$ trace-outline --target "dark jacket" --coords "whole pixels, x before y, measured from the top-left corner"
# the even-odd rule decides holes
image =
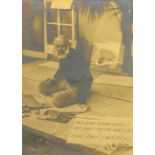
[[[54,76],[55,80],[58,81],[62,79],[64,79],[72,86],[77,88],[78,89],[78,93],[77,102],[82,103],[86,102],[90,94],[91,87],[93,79],[91,72],[90,72],[88,63],[81,53],[75,50],[71,49],[70,50],[70,51],[66,58],[60,61],[60,65],[59,68]]]

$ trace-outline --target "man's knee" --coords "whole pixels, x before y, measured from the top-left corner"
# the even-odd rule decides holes
[[[53,95],[53,103],[56,107],[60,108],[65,107],[64,100],[63,101],[63,97],[59,92]]]
[[[55,92],[58,90],[59,90],[59,88],[56,84],[53,86],[51,86],[51,80],[48,79],[42,82],[41,83],[39,86],[39,90],[42,94],[46,96],[50,96]]]

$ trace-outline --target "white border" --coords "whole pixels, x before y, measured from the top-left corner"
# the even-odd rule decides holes
[[[1,1],[0,17],[1,21],[0,32],[0,48],[1,52],[0,69],[0,106],[0,120],[1,124],[0,129],[0,139],[1,145],[0,154],[4,155],[22,155],[21,147],[22,149],[21,137],[22,133],[21,132],[21,104],[22,84],[21,80],[22,70],[22,61],[21,57],[22,51],[21,29],[22,27],[21,23],[22,2],[21,0],[5,1]],[[155,142],[154,144],[155,136],[155,74],[154,76],[155,68],[155,19],[155,0],[135,0],[134,3],[134,155],[151,155],[155,154]]]
[[[0,143],[1,141],[0,148],[0,155],[22,155],[22,143],[21,139],[22,135],[22,128],[21,105],[22,83],[21,79],[22,75],[22,65],[21,67],[22,61],[22,38],[21,34],[22,24],[22,1],[18,0],[6,1],[4,0],[0,2],[0,54],[0,109]]]
[[[134,3],[134,155],[151,155],[155,154],[155,113],[155,70],[155,34],[155,1],[153,0],[135,0]]]

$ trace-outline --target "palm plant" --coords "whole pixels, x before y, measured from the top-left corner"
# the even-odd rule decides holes
[[[88,19],[93,21],[97,19],[96,18],[100,17],[106,13],[115,20],[120,23],[121,30],[122,34],[122,45],[124,45],[124,47],[123,54],[124,52],[123,60],[122,71],[126,72],[130,75],[132,76],[132,63],[133,65],[131,52],[132,38],[132,11],[133,13],[132,6],[132,0],[79,0],[78,2],[79,8],[80,13],[83,15],[88,14],[89,16],[89,18]],[[118,17],[121,15],[121,18]]]

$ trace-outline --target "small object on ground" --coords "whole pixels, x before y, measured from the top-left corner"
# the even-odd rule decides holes
[[[38,105],[35,104],[33,105],[26,106],[31,110],[35,110],[42,109],[51,108],[52,106],[45,104],[36,104]]]
[[[25,106],[23,106],[22,109],[22,117],[30,117],[31,113],[31,111],[29,107]]]
[[[40,113],[40,109],[39,108],[35,110],[38,110],[34,113],[37,115],[41,114]]]
[[[22,117],[30,117],[30,113],[22,113]]]
[[[79,109],[78,113],[80,113],[89,112],[91,109],[89,105],[87,104],[79,104]]]
[[[64,123],[68,123],[76,114],[77,113],[67,112],[60,112],[53,110],[47,110],[44,114],[39,116],[38,119],[42,120],[46,120],[55,122]]]
[[[30,113],[31,112],[30,108],[26,106],[22,106],[22,113]]]
[[[48,108],[53,107],[53,106],[47,103],[40,103],[36,100],[34,96],[30,95],[29,96],[25,96],[29,99],[27,101],[23,103],[23,107],[26,107],[30,109],[31,110],[45,109]]]

